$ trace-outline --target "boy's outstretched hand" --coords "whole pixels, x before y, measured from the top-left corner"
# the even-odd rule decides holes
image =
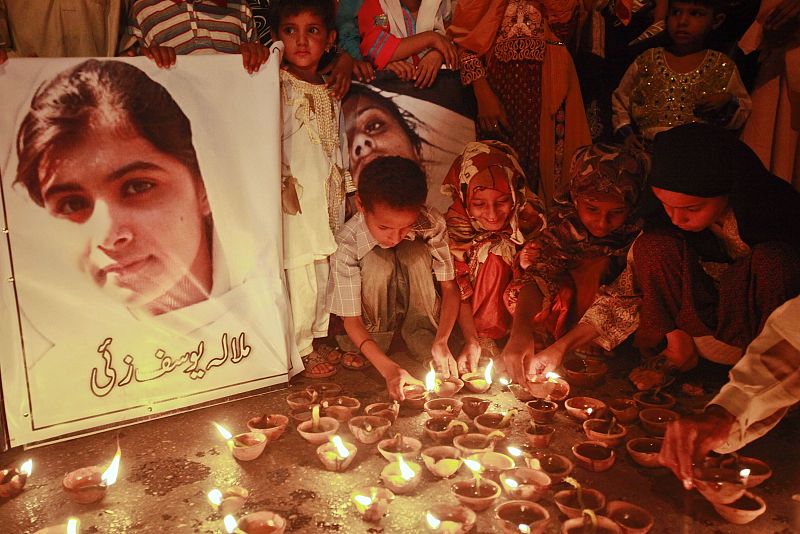
[[[269,58],[269,49],[258,42],[252,42],[248,43],[242,43],[240,46],[240,52],[242,56],[243,65],[247,72],[251,74],[258,71],[261,65],[267,62]]]
[[[444,378],[448,378],[451,376],[459,377],[458,370],[458,366],[456,361],[449,349],[446,338],[444,341],[434,341],[431,350],[432,357],[436,372],[440,374]]]
[[[403,391],[404,386],[408,384],[424,385],[421,381],[410,375],[406,370],[399,366],[396,365],[383,375],[387,385],[387,390],[391,399],[401,401],[405,399]]]

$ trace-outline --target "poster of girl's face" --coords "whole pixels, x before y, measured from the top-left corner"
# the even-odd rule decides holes
[[[175,69],[161,70],[144,58],[126,60],[96,59],[11,60],[0,72],[1,112],[13,126],[0,131],[0,189],[8,231],[0,260],[13,283],[2,292],[2,374],[6,403],[6,412],[18,444],[141,416],[144,401],[148,414],[286,380],[300,365],[287,333],[288,303],[281,278],[280,131],[277,65],[249,77],[235,57],[181,57]],[[225,102],[249,102],[237,110]]]
[[[422,165],[428,178],[428,204],[442,211],[449,207],[451,199],[440,192],[441,183],[455,158],[460,154],[467,143],[475,139],[473,98],[469,90],[462,87],[457,73],[441,70],[433,87],[423,89],[415,88],[412,82],[402,82],[389,72],[381,71],[371,85],[353,83],[342,107],[345,120],[351,172],[356,183],[364,166],[375,158],[389,155],[406,157]]]

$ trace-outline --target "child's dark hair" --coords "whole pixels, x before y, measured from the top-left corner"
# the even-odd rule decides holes
[[[671,8],[674,3],[684,3],[697,5],[706,7],[712,10],[715,14],[724,13],[725,11],[726,3],[722,0],[668,0],[668,7]]]
[[[270,17],[271,28],[274,40],[278,40],[278,30],[283,19],[288,16],[294,16],[304,12],[309,12],[320,17],[329,31],[335,30],[335,9],[333,0],[273,0],[271,4]]]
[[[377,158],[366,165],[360,174],[358,189],[358,193],[361,203],[366,211],[373,211],[376,204],[381,203],[396,209],[418,209],[425,204],[428,190],[426,177],[422,168],[415,162],[406,158],[395,156]]]

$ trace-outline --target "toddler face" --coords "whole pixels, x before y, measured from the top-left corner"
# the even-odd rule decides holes
[[[482,228],[488,231],[500,231],[506,226],[513,208],[513,201],[511,195],[491,188],[478,188],[472,192],[468,201],[468,211],[470,215],[478,221]]]
[[[604,199],[585,196],[579,196],[575,201],[578,216],[582,223],[594,237],[601,238],[608,236],[623,225],[629,213],[629,209],[625,202],[608,198]]]
[[[281,21],[278,30],[278,37],[285,45],[284,60],[295,74],[306,73],[316,74],[317,67],[324,53],[333,43],[337,32],[328,30],[322,17],[309,11],[304,11],[297,14],[284,16]]]
[[[709,7],[689,2],[673,2],[670,6],[667,16],[666,22],[668,34],[676,46],[694,49],[702,49],[709,33],[721,24],[725,15],[717,14]]]

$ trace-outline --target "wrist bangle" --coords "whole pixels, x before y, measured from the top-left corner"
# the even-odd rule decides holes
[[[375,342],[373,341],[375,340],[370,337],[362,341],[359,346],[358,349],[359,352],[362,353],[362,349],[365,344],[371,341]]]

